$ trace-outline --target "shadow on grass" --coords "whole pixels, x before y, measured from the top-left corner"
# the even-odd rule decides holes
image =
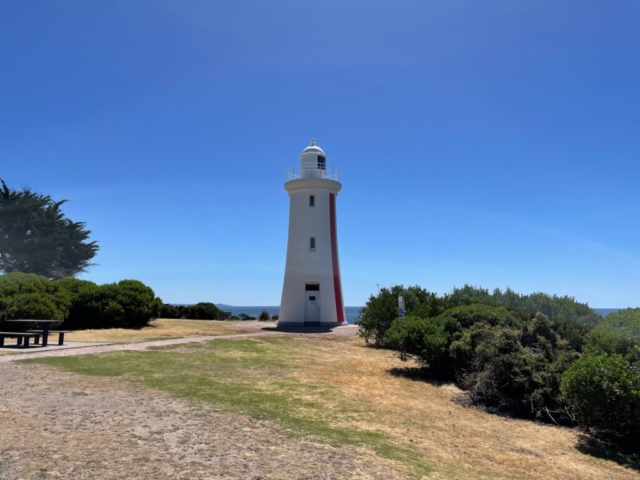
[[[425,382],[438,387],[452,384],[451,380],[446,380],[435,377],[429,373],[427,369],[419,367],[401,367],[403,368],[394,367],[389,370],[389,372],[392,376],[404,378],[415,381]]]
[[[266,331],[280,332],[293,333],[307,333],[311,334],[320,333],[328,333],[332,332],[336,328],[341,328],[339,327],[334,327],[312,326],[288,326],[285,325],[281,326],[266,326],[261,328],[261,330]]]
[[[582,453],[601,459],[609,460],[627,468],[640,472],[640,453],[624,449],[603,441],[581,433],[579,437],[576,449]]]

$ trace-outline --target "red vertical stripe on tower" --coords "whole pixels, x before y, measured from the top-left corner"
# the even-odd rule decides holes
[[[335,194],[330,192],[330,230],[331,238],[332,260],[333,269],[334,291],[338,323],[344,322],[344,313],[338,262],[337,245],[336,217],[335,200]]]

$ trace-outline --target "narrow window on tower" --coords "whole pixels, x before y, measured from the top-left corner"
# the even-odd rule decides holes
[[[316,249],[316,241],[315,237],[310,237],[309,245],[310,247],[310,251],[315,251]]]
[[[309,200],[309,205],[310,207],[314,207],[315,205],[315,197],[314,195],[310,195]]]
[[[317,168],[321,170],[326,170],[326,157],[319,155],[317,158]]]

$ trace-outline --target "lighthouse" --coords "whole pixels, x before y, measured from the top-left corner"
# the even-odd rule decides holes
[[[346,324],[338,252],[336,199],[342,187],[339,172],[328,171],[325,153],[312,138],[311,145],[304,149],[300,156],[300,166],[297,175],[295,169],[287,172],[287,180],[284,186],[290,198],[289,207],[289,228],[285,271],[278,326],[312,326],[331,327]]]

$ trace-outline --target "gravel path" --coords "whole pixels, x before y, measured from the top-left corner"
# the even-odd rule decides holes
[[[207,342],[212,340],[234,338],[251,337],[272,335],[276,332],[262,332],[216,336],[199,336],[144,342],[81,347],[68,349],[43,352],[37,352],[13,355],[0,357],[0,363],[5,363],[28,359],[48,357],[57,357],[74,356],[109,352],[116,351],[140,351],[145,350],[150,347],[154,347],[197,342],[202,343]]]
[[[262,330],[250,333],[219,336],[203,336],[138,343],[90,347],[1,357],[0,380],[0,480],[14,480],[31,478],[116,479],[126,478],[137,479],[392,479],[400,478],[391,463],[378,457],[368,450],[353,447],[335,448],[306,437],[292,438],[276,424],[218,410],[214,405],[182,399],[160,391],[148,389],[121,378],[83,376],[42,365],[11,363],[16,360],[49,356],[66,356],[124,350],[143,350],[149,347],[211,341],[219,339],[283,335],[288,333]],[[357,329],[342,328],[319,335],[354,335]]]
[[[306,437],[291,438],[276,424],[218,410],[214,405],[177,398],[167,393],[138,386],[119,378],[81,376],[46,366],[8,363],[0,369],[0,480],[49,478],[92,479],[250,479],[400,479],[389,463],[366,450],[349,447],[338,449]]]
[[[125,344],[118,344],[95,346],[91,346],[43,352],[36,352],[4,356],[0,357],[0,363],[7,363],[19,360],[49,357],[60,357],[102,353],[116,351],[143,351],[150,347],[156,347],[196,342],[201,343],[222,339],[240,338],[266,336],[283,335],[299,335],[304,333],[296,332],[287,332],[265,329],[261,329],[257,332],[212,336],[199,336],[171,339]],[[355,326],[340,327],[328,332],[318,333],[308,333],[312,335],[351,336],[356,335],[358,328]]]

